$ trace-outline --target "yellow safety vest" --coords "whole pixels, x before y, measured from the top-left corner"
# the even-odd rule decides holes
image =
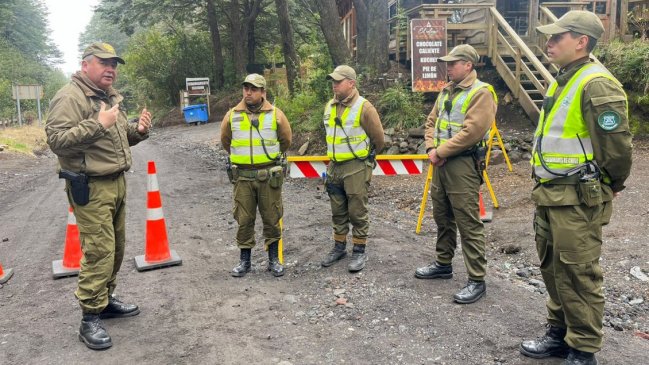
[[[443,90],[440,94],[437,101],[438,114],[435,126],[433,144],[436,147],[446,142],[461,131],[466,116],[466,112],[475,93],[483,88],[487,88],[493,95],[495,102],[497,102],[497,96],[494,89],[490,84],[476,80],[470,88],[463,90],[454,97],[452,101],[452,107],[449,111],[445,109],[445,103],[448,99],[450,94],[447,90]],[[486,140],[489,134],[488,130],[484,138]]]
[[[327,155],[331,160],[339,162],[347,161],[356,158],[364,159],[369,155],[370,147],[370,142],[365,130],[361,127],[360,122],[363,106],[367,99],[359,96],[352,106],[345,108],[340,119],[342,123],[339,126],[335,121],[337,114],[336,105],[331,101],[327,104],[323,119],[326,131]]]
[[[535,134],[535,139],[531,163],[535,175],[542,182],[577,174],[588,162],[595,164],[592,144],[588,127],[581,112],[581,103],[584,86],[592,79],[602,77],[609,79],[621,86],[618,80],[613,77],[605,67],[595,63],[591,63],[584,66],[573,75],[554,102],[546,117],[546,110],[541,110],[539,122]],[[549,86],[545,98],[553,98],[558,85],[556,81]],[[542,164],[541,157],[546,166]]]
[[[280,153],[279,143],[277,133],[277,127],[276,110],[273,106],[272,112],[262,112],[259,116],[259,124],[257,129],[252,125],[247,113],[232,110],[230,114],[230,126],[232,133],[232,137],[230,153],[230,161],[234,164],[262,164],[274,161],[279,157]]]

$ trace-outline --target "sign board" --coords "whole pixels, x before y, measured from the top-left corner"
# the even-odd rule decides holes
[[[187,92],[191,95],[209,95],[210,93],[209,78],[186,78],[186,88]]]
[[[20,99],[20,100],[33,99],[42,99],[44,95],[43,93],[43,89],[42,85],[12,85],[12,96],[13,100]]]
[[[410,23],[411,39],[411,60],[412,92],[438,92],[442,90],[447,82],[447,75],[446,64],[443,62],[438,62],[438,58],[447,54],[447,23],[446,19],[412,19]]]

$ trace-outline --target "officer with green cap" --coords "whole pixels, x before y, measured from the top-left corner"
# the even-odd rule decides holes
[[[589,55],[604,32],[604,27],[596,14],[585,11],[570,11],[552,24],[537,27],[538,31],[549,36],[547,43],[547,54],[551,62],[560,67],[556,80],[548,87],[535,136],[535,141],[531,163],[536,184],[532,192],[532,198],[536,204],[534,225],[541,272],[548,291],[547,308],[547,331],[540,339],[521,342],[520,350],[522,354],[536,358],[552,356],[567,357],[565,364],[598,364],[594,354],[602,348],[604,303],[602,270],[600,266],[602,243],[602,226],[609,222],[612,212],[612,201],[625,187],[624,183],[630,172],[632,160],[632,137],[629,129],[627,98],[621,84],[605,67],[591,59]]]
[[[481,161],[484,162],[484,146],[490,127],[495,119],[497,107],[497,98],[492,86],[478,79],[474,68],[480,58],[477,52],[471,45],[464,44],[457,46],[446,56],[439,59],[446,64],[450,82],[440,93],[426,123],[425,141],[430,161],[434,166],[431,194],[433,205],[433,216],[438,228],[436,247],[436,259],[428,266],[417,268],[414,276],[421,279],[448,279],[453,277],[452,262],[457,244],[457,231],[460,233],[465,266],[469,277],[467,283],[454,297],[455,303],[466,304],[477,302],[486,292],[485,276],[487,263],[485,255],[486,243],[483,224],[479,212],[479,191],[482,180]]]
[[[140,312],[136,305],[122,303],[113,295],[116,285],[116,277],[123,259],[125,246],[126,184],[124,173],[130,169],[132,162],[130,147],[148,138],[153,116],[144,108],[137,123],[127,123],[127,111],[119,103],[124,99],[112,86],[117,76],[117,65],[125,63],[110,44],[98,42],[90,45],[84,51],[80,71],[73,75],[69,84],[60,89],[51,101],[45,128],[48,145],[58,157],[60,176],[66,179],[66,189],[69,202],[73,208],[79,229],[83,255],[76,292],[83,314],[78,338],[92,349],[99,350],[112,346],[112,342],[100,319],[133,316]]]
[[[384,132],[379,116],[374,106],[360,95],[356,87],[356,71],[348,65],[339,65],[326,78],[332,82],[334,98],[326,104],[324,116],[324,125],[326,132],[327,154],[331,162],[328,165],[326,175],[326,187],[331,203],[334,246],[321,263],[322,267],[329,267],[346,256],[346,244],[350,223],[352,227],[352,257],[348,267],[349,272],[358,272],[364,268],[367,260],[366,246],[369,230],[368,191],[375,162],[373,156],[384,148]]]
[[[292,135],[290,125],[284,113],[269,102],[266,98],[266,80],[260,74],[249,74],[242,83],[242,100],[224,116],[221,126],[221,145],[228,152],[230,161],[229,174],[234,186],[234,206],[233,215],[239,226],[236,236],[236,241],[240,251],[240,263],[230,272],[233,277],[242,277],[251,270],[251,252],[255,244],[255,221],[258,208],[263,222],[263,231],[265,239],[265,247],[268,252],[268,269],[276,277],[284,275],[284,268],[279,261],[279,241],[281,237],[280,220],[283,214],[282,198],[283,168],[281,164],[283,153],[290,147]]]

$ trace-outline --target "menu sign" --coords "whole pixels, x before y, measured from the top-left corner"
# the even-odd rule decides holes
[[[446,19],[412,19],[410,24],[411,36],[411,60],[412,92],[438,92],[442,90],[446,84],[447,78],[446,64],[443,62],[438,62],[438,58],[446,55],[447,49],[447,23]]]

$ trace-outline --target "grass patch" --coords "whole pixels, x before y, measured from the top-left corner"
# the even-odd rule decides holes
[[[27,125],[29,126],[15,127],[0,130],[0,145],[6,145],[5,150],[20,153],[32,155],[43,151],[47,149],[46,136],[43,127]]]

